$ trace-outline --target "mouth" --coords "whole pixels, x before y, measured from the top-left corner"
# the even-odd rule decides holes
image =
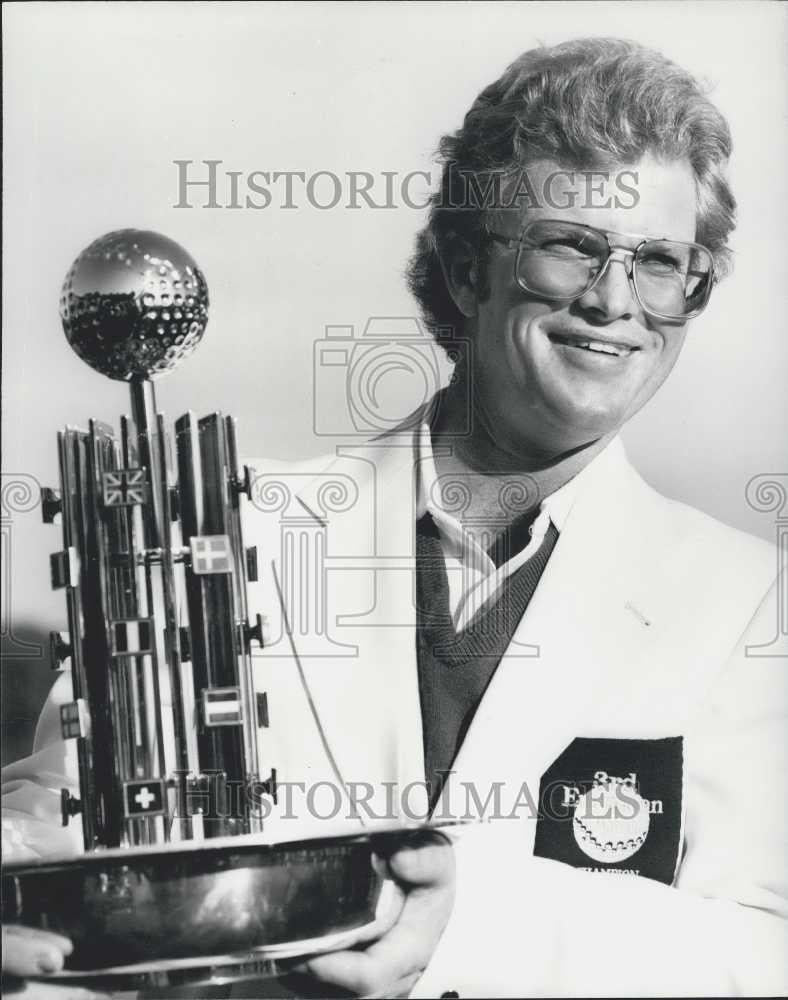
[[[618,341],[610,339],[598,339],[586,337],[578,334],[565,334],[551,333],[547,335],[551,342],[567,347],[585,351],[593,354],[621,358],[625,358],[640,350],[639,346],[622,341]]]

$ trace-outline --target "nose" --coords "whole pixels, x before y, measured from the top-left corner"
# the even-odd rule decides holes
[[[606,322],[631,316],[637,307],[631,275],[632,257],[630,253],[614,250],[608,258],[596,283],[577,300],[579,306],[596,315],[598,319]]]

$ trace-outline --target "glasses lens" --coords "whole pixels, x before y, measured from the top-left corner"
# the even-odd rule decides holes
[[[533,292],[552,298],[570,298],[582,294],[591,284],[604,264],[609,252],[607,243],[603,235],[576,224],[545,220],[532,223],[524,231],[517,261],[519,282]]]
[[[667,317],[680,318],[703,308],[709,296],[713,273],[713,260],[709,251],[698,245],[661,240],[649,242],[641,246],[636,255],[633,269],[636,288],[644,307]]]

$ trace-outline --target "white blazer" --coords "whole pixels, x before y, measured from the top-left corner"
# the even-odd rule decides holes
[[[778,626],[777,559],[774,548],[652,491],[630,465],[616,440],[589,465],[541,581],[472,721],[435,815],[483,819],[458,830],[458,896],[447,930],[414,995],[428,997],[455,990],[460,996],[775,994],[788,991],[786,795],[788,672],[785,658],[769,654]],[[280,789],[266,832],[283,839],[422,817],[424,767],[415,639],[414,574],[414,434],[403,432],[325,460],[286,466],[259,459],[244,541],[258,546],[262,578],[250,587],[250,610],[267,614],[268,645],[255,660],[256,685],[268,695],[269,727],[261,731],[261,772],[276,768]],[[10,767],[5,826],[18,855],[59,850],[78,833],[59,829],[59,789],[75,771],[55,726],[56,704],[71,697],[64,680],[57,683],[39,723],[33,757]],[[634,774],[642,798],[641,775],[670,793],[648,820],[611,827],[593,816],[579,832],[572,818],[534,816],[547,776],[558,777],[559,803],[586,790],[561,791],[601,770],[611,774],[610,759],[620,780]]]

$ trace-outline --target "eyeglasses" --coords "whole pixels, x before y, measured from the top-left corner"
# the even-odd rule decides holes
[[[515,281],[525,291],[545,299],[575,300],[590,291],[602,278],[613,257],[631,261],[628,271],[638,302],[646,313],[661,319],[685,320],[698,315],[707,305],[714,281],[714,262],[710,251],[702,245],[665,239],[644,239],[633,249],[612,246],[608,237],[626,235],[610,233],[576,223],[549,219],[534,221],[526,225],[517,239],[487,230],[491,238],[517,252],[514,264]]]

